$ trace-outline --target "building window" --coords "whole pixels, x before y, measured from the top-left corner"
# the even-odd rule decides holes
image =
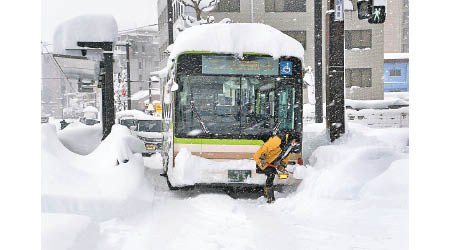
[[[403,40],[407,40],[409,37],[409,28],[403,28],[403,37],[402,35]]]
[[[139,69],[142,69],[142,62],[139,62],[138,65],[139,65]]]
[[[400,77],[401,75],[401,70],[399,69],[390,69],[389,72],[389,76],[392,77]]]
[[[142,81],[142,76],[143,75],[139,74],[139,81]]]
[[[265,0],[265,11],[268,12],[306,12],[306,0]]]
[[[213,11],[216,12],[240,12],[240,0],[222,0],[216,4],[216,6]]]
[[[145,47],[146,46],[142,45],[142,52],[145,52]]]
[[[284,31],[282,32],[289,36],[295,39],[300,42],[305,50],[306,50],[306,31]]]
[[[409,12],[403,12],[403,24],[408,24],[409,22]]]
[[[366,48],[371,48],[372,35],[372,31],[370,30],[348,30],[350,31],[345,31],[345,48],[348,49],[357,48],[361,49]]]
[[[354,86],[363,88],[368,87],[372,87],[372,77],[371,79],[372,73],[372,69],[370,68],[354,68],[352,69],[346,69],[345,72],[345,77],[346,87],[349,88]]]
[[[408,53],[409,51],[409,44],[402,44],[402,53]]]

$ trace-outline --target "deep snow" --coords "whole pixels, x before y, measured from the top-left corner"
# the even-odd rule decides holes
[[[48,124],[42,126],[42,184],[43,220],[42,229],[43,249],[209,249],[311,249],[332,250],[365,249],[369,250],[390,249],[408,249],[408,179],[409,133],[407,128],[374,129],[349,122],[348,133],[333,143],[327,142],[323,124],[305,125],[304,156],[308,160],[306,166],[295,173],[304,177],[302,184],[294,192],[276,193],[277,201],[273,204],[266,204],[264,198],[254,194],[243,194],[242,198],[234,199],[222,192],[207,190],[169,191],[163,177],[159,176],[162,167],[160,154],[144,159],[124,141],[130,134],[123,126],[115,125],[110,136],[91,153],[85,156],[75,154],[68,150],[57,140],[55,128]],[[124,159],[124,155],[129,157],[130,162],[114,166],[114,158]],[[274,234],[266,238],[267,233]]]

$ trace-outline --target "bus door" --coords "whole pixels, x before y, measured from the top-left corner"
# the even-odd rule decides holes
[[[286,85],[288,86],[281,86],[277,89],[278,95],[278,118],[277,116],[279,123],[280,121],[280,129],[294,129],[295,111],[294,113],[295,95],[295,88],[292,86]]]

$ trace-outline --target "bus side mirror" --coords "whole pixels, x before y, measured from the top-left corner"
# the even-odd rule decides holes
[[[130,130],[132,131],[136,131],[137,126],[130,126]]]
[[[173,92],[177,90],[178,90],[178,84],[172,79],[174,78],[170,79],[168,83],[167,83],[169,87],[170,85],[170,90]]]

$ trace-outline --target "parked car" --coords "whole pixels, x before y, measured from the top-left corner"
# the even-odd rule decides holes
[[[119,119],[118,123],[127,127],[130,129],[131,126],[136,126],[136,119],[133,117],[122,117],[124,118]]]
[[[91,119],[87,118],[85,120],[85,124],[88,125],[94,125],[98,123],[99,123],[101,122],[95,119]]]
[[[145,156],[149,156],[162,150],[162,145],[164,137],[163,132],[163,119],[155,118],[147,119],[136,119],[136,125],[131,126],[132,133],[145,143],[146,152],[142,154]]]
[[[49,117],[45,116],[41,116],[41,123],[48,123],[49,121]]]

